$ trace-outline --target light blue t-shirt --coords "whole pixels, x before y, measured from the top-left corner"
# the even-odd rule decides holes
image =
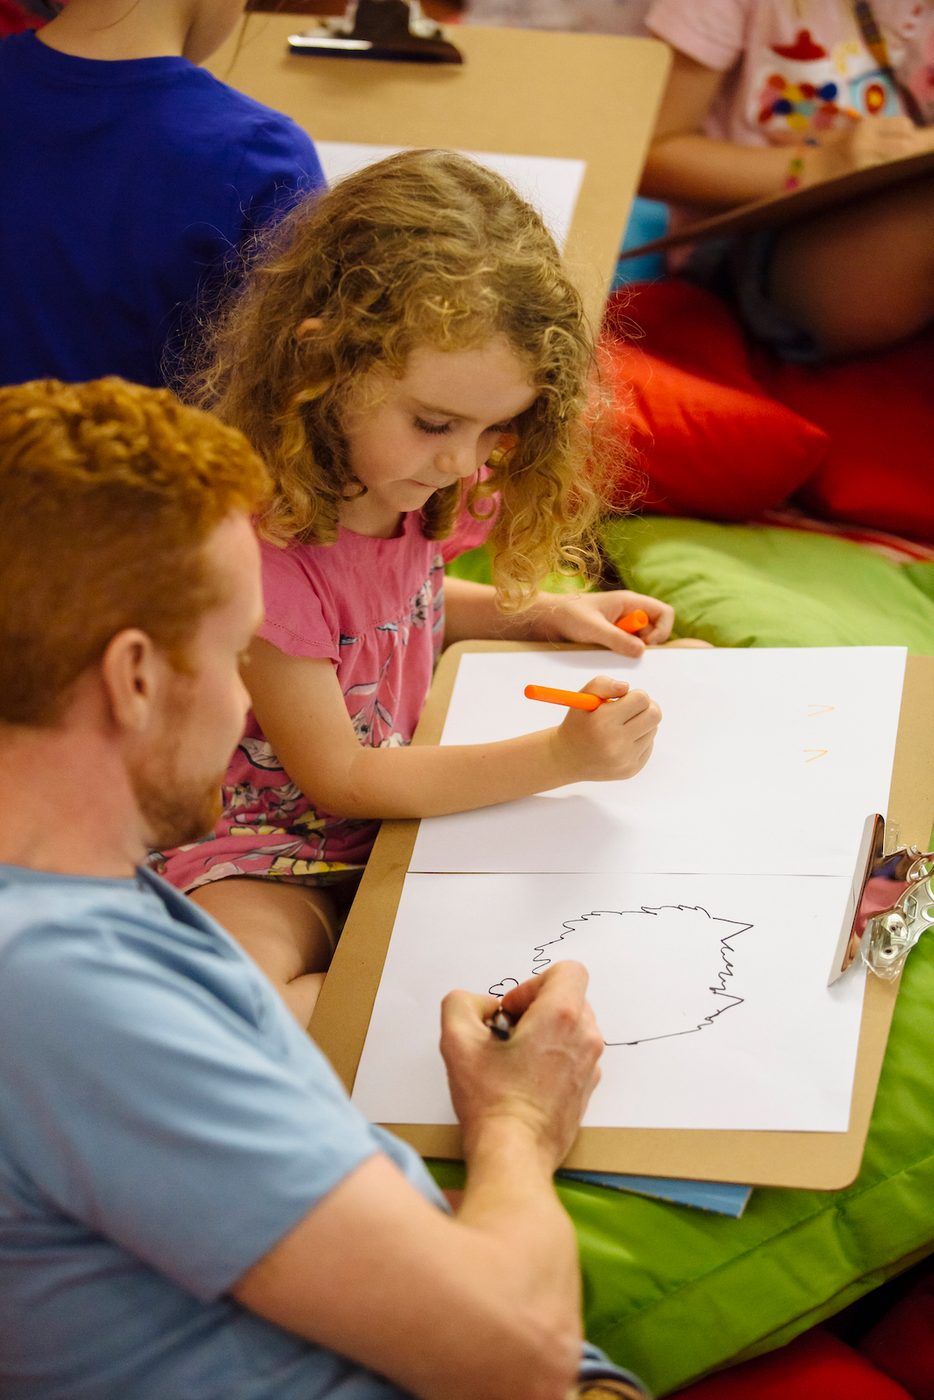
[[[0,864],[0,1396],[9,1400],[402,1400],[399,1388],[331,1351],[311,1345],[246,1311],[226,1291],[344,1177],[376,1152],[385,1152],[424,1196],[445,1210],[446,1202],[413,1149],[361,1117],[322,1054],[296,1025],[270,983],[219,925],[153,873],[141,869],[132,881],[53,875]],[[594,1347],[584,1344],[580,1376],[624,1375]]]
[[[225,1292],[352,1169],[376,1152],[387,1152],[426,1198],[445,1203],[413,1150],[360,1117],[325,1058],[290,1018],[274,989],[219,926],[157,877],[141,871],[136,881],[53,876],[0,865],[0,1392],[6,1400],[135,1400],[386,1400],[401,1392],[363,1369],[253,1316]]]

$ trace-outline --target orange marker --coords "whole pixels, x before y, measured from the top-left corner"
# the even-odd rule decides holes
[[[637,609],[627,614],[623,615],[615,621],[615,626],[628,633],[634,634],[646,627],[649,623],[649,617],[643,609]]]
[[[593,694],[552,688],[547,686],[527,685],[524,690],[524,694],[528,699],[562,705],[574,709],[585,711],[594,711],[605,703],[603,699]]]

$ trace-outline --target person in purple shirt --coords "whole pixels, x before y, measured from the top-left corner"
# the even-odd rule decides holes
[[[243,251],[257,230],[325,181],[313,142],[293,121],[228,87],[199,66],[228,38],[244,8],[244,0],[74,0],[39,31],[16,34],[0,42],[0,381],[14,383],[47,375],[75,382],[113,373],[150,386],[166,382],[173,357],[182,352],[196,303],[238,275]]]

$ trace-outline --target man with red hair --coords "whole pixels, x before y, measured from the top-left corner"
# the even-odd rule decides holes
[[[412,1149],[361,1118],[321,1053],[295,1023],[272,985],[217,923],[144,867],[146,849],[191,840],[213,824],[222,776],[249,707],[239,668],[262,614],[258,547],[249,522],[269,486],[265,469],[241,435],[167,393],[108,379],[80,386],[45,380],[0,390],[0,763],[6,782],[0,818],[0,1383],[3,1400],[182,1400],[390,1400],[410,1394],[426,1400],[564,1400],[599,1377],[600,1395],[638,1397],[643,1389],[581,1341],[579,1268],[573,1230],[556,1197],[551,1176],[571,1145],[596,1077],[602,1042],[585,999],[586,972],[566,962],[508,994],[517,1027],[506,1045],[487,1029],[495,998],[451,992],[442,1009],[442,1049],[463,1131],[469,1179],[455,1216]]]

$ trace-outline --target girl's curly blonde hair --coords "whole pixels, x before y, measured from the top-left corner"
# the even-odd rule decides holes
[[[589,577],[596,573],[595,528],[602,502],[585,465],[594,458],[588,400],[595,347],[579,296],[540,217],[502,177],[464,157],[441,149],[399,153],[346,178],[324,195],[304,201],[277,226],[253,263],[246,283],[208,330],[200,366],[188,387],[188,396],[240,430],[266,461],[275,483],[274,496],[260,519],[260,532],[273,542],[334,542],[341,504],[355,490],[342,427],[347,410],[367,373],[379,367],[401,378],[412,350],[425,345],[443,351],[477,347],[500,334],[529,369],[537,400],[515,423],[515,444],[491,457],[489,478],[466,489],[466,506],[478,519],[494,509],[491,497],[498,492],[502,503],[490,533],[494,580],[502,607],[520,609],[549,571]],[[431,539],[447,536],[461,507],[463,487],[457,483],[436,493],[423,509],[424,529]],[[320,324],[301,338],[296,329],[308,318]]]

